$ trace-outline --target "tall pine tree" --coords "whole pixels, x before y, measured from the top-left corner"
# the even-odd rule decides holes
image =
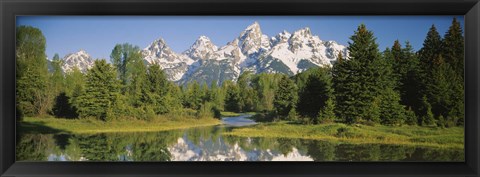
[[[116,70],[102,59],[103,60],[96,60],[93,67],[88,71],[86,77],[86,81],[85,92],[78,97],[78,112],[80,117],[95,117],[101,120],[110,120],[114,118],[110,111],[115,108],[120,93],[118,80],[116,78]]]
[[[284,75],[282,75],[278,84],[278,88],[275,93],[274,100],[275,113],[278,116],[282,119],[294,119],[297,101],[298,101],[297,88],[295,84],[288,76]]]
[[[379,103],[383,102],[382,97],[386,90],[394,87],[394,83],[392,75],[391,66],[387,61],[382,58],[378,49],[378,45],[372,31],[367,30],[366,26],[362,24],[358,28],[350,38],[353,42],[349,42],[349,56],[348,60],[343,60],[337,63],[334,69],[334,85],[337,105],[336,108],[340,117],[348,123],[356,123],[364,121],[368,121],[380,123],[381,117],[380,112],[382,111]],[[394,102],[400,100],[389,100]]]
[[[464,42],[463,31],[459,22],[454,18],[451,25],[445,35],[443,42],[442,51],[445,62],[449,64],[454,72],[454,75],[450,76],[451,88],[451,103],[449,112],[446,117],[447,121],[457,123],[457,125],[464,125]]]

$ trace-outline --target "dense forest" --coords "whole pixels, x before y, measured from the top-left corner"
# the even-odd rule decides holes
[[[62,73],[60,56],[55,55],[52,60],[53,72],[48,71],[45,50],[46,40],[41,31],[33,27],[21,26],[17,28],[16,39],[17,119],[21,120],[24,116],[33,117],[52,116],[71,119],[86,118],[93,118],[105,121],[114,121],[118,119],[126,119],[153,120],[157,115],[174,114],[189,112],[198,118],[209,117],[220,117],[220,111],[243,112],[257,112],[254,118],[258,121],[275,121],[282,120],[293,121],[303,124],[317,124],[335,122],[372,125],[377,124],[396,126],[407,124],[412,125],[448,127],[463,126],[464,122],[464,39],[460,23],[454,18],[450,27],[443,37],[437,31],[433,24],[429,30],[421,48],[418,52],[407,42],[394,41],[392,47],[381,52],[373,32],[362,24],[354,32],[348,45],[349,56],[343,56],[339,53],[339,59],[330,67],[314,67],[293,76],[279,73],[265,73],[255,74],[247,71],[242,73],[236,81],[214,82],[210,85],[194,81],[181,86],[169,81],[159,65],[145,65],[140,48],[127,43],[114,46],[108,63],[105,59],[97,59],[93,67],[84,74],[77,69],[67,73]]]

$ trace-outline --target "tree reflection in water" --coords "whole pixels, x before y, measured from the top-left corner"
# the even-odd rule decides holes
[[[215,161],[247,161],[298,160],[306,161],[310,160],[317,161],[464,161],[464,150],[441,149],[373,144],[356,145],[324,141],[278,138],[245,138],[221,135],[224,131],[231,131],[231,127],[214,126],[214,127],[193,128],[184,130],[142,133],[113,133],[91,134],[29,134],[21,135],[17,144],[17,161],[82,161],[86,160],[93,161]]]

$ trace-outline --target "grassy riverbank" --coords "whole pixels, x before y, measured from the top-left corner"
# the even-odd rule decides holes
[[[159,116],[152,121],[134,120],[118,120],[110,122],[106,122],[93,119],[74,119],[52,118],[26,117],[19,124],[20,132],[31,133],[95,133],[118,132],[147,132],[162,131],[178,129],[184,129],[194,127],[219,125],[222,121],[212,118],[203,118],[199,119],[195,118],[177,118],[173,119],[165,116]]]
[[[311,139],[333,141],[355,144],[389,144],[413,146],[419,146],[443,148],[464,149],[464,129],[460,127],[448,128],[410,126],[394,127],[378,125],[374,126],[356,125],[352,126],[338,123],[315,125],[305,125],[293,124],[286,122],[278,122],[274,123],[261,123],[255,126],[235,129],[231,132],[225,134],[244,137],[253,137],[292,138]]]

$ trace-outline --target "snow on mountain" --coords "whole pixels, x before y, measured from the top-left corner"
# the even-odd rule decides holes
[[[265,40],[264,36],[261,31],[260,26],[256,21],[252,25],[248,26],[245,30],[241,32],[240,36],[238,38],[238,45],[241,49],[242,53],[246,54],[244,55],[249,55],[259,51],[259,50],[266,41],[261,40]]]
[[[163,39],[157,39],[142,51],[146,64],[152,64],[157,63],[164,69],[170,80],[178,82],[182,84],[193,80],[209,82],[215,80],[221,82],[224,80],[236,80],[241,73],[245,71],[252,71],[255,73],[267,72],[272,73],[283,73],[291,75],[301,72],[311,67],[318,66],[330,66],[336,59],[340,52],[345,56],[349,56],[346,47],[333,41],[323,41],[317,36],[313,35],[308,27],[290,33],[287,31],[283,31],[272,38],[262,33],[259,22],[254,22],[241,32],[239,36],[235,38],[222,47],[217,47],[207,36],[201,36],[194,42],[190,48],[181,53],[176,53],[170,49]]]
[[[190,48],[184,52],[182,53],[188,56],[194,60],[211,59],[217,59],[221,56],[216,52],[218,49],[218,47],[212,43],[208,37],[204,36],[200,36]]]
[[[293,32],[283,31],[272,37],[263,34],[259,23],[255,22],[248,26],[235,38],[224,46],[218,47],[206,36],[201,36],[194,42],[190,48],[181,53],[177,53],[172,50],[162,38],[157,39],[141,51],[146,65],[158,64],[165,72],[169,80],[182,84],[195,80],[209,84],[211,81],[216,80],[220,83],[226,80],[236,80],[243,71],[250,71],[257,73],[267,72],[270,73],[283,73],[291,75],[301,72],[315,66],[331,66],[336,60],[340,51],[344,56],[348,56],[348,52],[345,46],[341,45],[334,41],[323,41],[317,36],[313,35],[310,29],[306,27]],[[78,52],[66,55],[62,67],[64,72],[70,72],[74,67],[78,67],[84,73],[93,66],[94,61],[86,51],[81,50]]]
[[[83,73],[87,73],[85,72],[92,67],[93,67],[94,61],[90,55],[84,50],[80,50],[80,51],[66,55],[63,59],[63,63],[61,67],[65,74],[71,71],[76,67]]]
[[[147,64],[158,64],[165,72],[169,80],[176,81],[180,80],[194,62],[194,60],[185,55],[178,54],[173,51],[166,43],[161,37],[153,42],[147,47],[142,51],[142,53]]]
[[[285,31],[277,35],[277,36],[271,40],[274,45],[271,50],[266,53],[266,56],[279,60],[287,66],[294,73],[300,72],[309,68],[303,68],[300,66],[302,61],[311,63],[318,66],[330,66],[333,60],[335,60],[339,52],[342,52],[342,54],[346,55],[346,47],[338,44],[336,42],[330,41],[324,42],[317,36],[313,35],[308,27],[295,31],[292,35]]]
[[[341,45],[334,41],[323,41],[317,36],[313,35],[308,27],[293,32],[283,31],[275,36],[271,37],[263,34],[259,23],[255,22],[248,26],[235,38],[222,47],[218,47],[206,36],[201,36],[194,42],[190,48],[181,53],[177,53],[172,50],[162,38],[157,39],[141,51],[146,65],[158,64],[165,72],[169,80],[182,84],[195,80],[209,84],[215,79],[220,83],[225,80],[236,80],[241,73],[245,71],[251,71],[255,73],[269,72],[270,73],[283,73],[291,75],[301,72],[311,67],[318,66],[329,66],[336,61],[339,52],[348,57],[348,52],[345,46]],[[65,73],[71,71],[74,67],[78,67],[84,73],[93,66],[94,61],[87,52],[81,50],[78,52],[66,55],[63,59],[62,69]]]

